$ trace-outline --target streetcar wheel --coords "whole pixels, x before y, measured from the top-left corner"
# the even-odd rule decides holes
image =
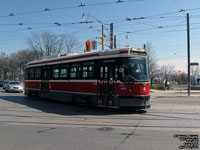
[[[29,91],[27,96],[30,97],[32,97],[32,93],[33,92]]]

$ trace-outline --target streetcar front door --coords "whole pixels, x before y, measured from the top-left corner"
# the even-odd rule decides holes
[[[115,84],[117,76],[118,70],[117,66],[115,66],[112,64],[104,64],[99,67],[100,76],[100,80],[98,82],[98,105],[103,106],[108,106],[117,107],[118,105],[117,89],[117,85]]]

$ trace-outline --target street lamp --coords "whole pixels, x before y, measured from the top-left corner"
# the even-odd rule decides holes
[[[102,50],[104,50],[104,37],[105,39],[104,30],[104,23],[95,17],[91,15],[87,14],[89,15],[87,15],[83,13],[82,18],[84,21],[86,17],[86,16],[94,18],[94,19],[102,25],[102,38],[101,36],[102,44]]]

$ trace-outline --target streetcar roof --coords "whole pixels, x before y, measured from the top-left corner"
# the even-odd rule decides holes
[[[120,57],[126,57],[130,56],[137,55],[140,53],[144,54],[143,56],[146,56],[146,52],[143,48],[125,47],[126,48],[121,48],[109,50],[102,50],[90,52],[85,53],[81,54],[79,54],[77,53],[65,56],[50,58],[43,59],[30,62],[27,65],[27,67],[36,66],[40,66],[48,64],[56,64],[70,62],[82,61],[87,60],[91,60],[107,58]],[[132,55],[130,55],[130,52],[136,52],[136,53],[132,53]],[[138,51],[139,53],[137,53]]]

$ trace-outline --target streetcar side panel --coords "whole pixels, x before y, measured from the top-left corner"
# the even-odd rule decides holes
[[[91,58],[80,61],[78,60],[74,60],[71,62],[59,62],[55,59],[51,60],[35,62],[31,65],[26,68],[25,87],[25,95],[32,96],[44,97],[50,99],[61,101],[80,103],[90,105],[107,107],[111,107],[137,109],[145,109],[150,107],[149,101],[150,99],[149,91],[150,91],[147,71],[145,67],[146,63],[145,53],[140,52],[136,54],[140,54],[142,56],[135,56],[135,51],[134,53],[134,57],[130,56],[131,51],[122,51],[117,52],[113,52],[99,53],[102,55],[97,58]],[[135,64],[137,65],[138,69],[133,69]],[[79,56],[79,58],[84,58],[87,56]],[[98,56],[96,53],[91,56]],[[67,61],[67,58],[62,59]],[[135,74],[130,72],[135,71]],[[70,56],[70,60],[72,59]]]

